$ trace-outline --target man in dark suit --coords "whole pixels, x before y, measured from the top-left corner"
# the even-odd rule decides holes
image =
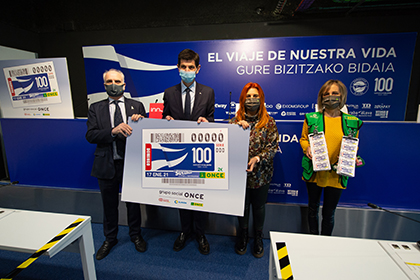
[[[201,122],[205,122],[214,121],[214,105],[215,101],[214,90],[207,86],[200,84],[195,81],[195,77],[199,72],[201,66],[199,63],[199,55],[195,52],[189,49],[184,49],[178,56],[178,63],[177,65],[182,82],[165,90],[163,99],[164,101],[163,118],[170,120],[187,120]],[[191,237],[192,233],[195,233],[199,248],[200,253],[204,254],[208,254],[210,250],[209,244],[204,234],[205,224],[209,214],[205,212],[180,209],[180,215],[182,231],[176,240],[173,247],[174,251],[179,251],[183,249],[187,240]]]
[[[103,204],[103,224],[104,234],[106,239],[96,254],[96,259],[100,260],[106,257],[109,253],[113,246],[117,245],[119,195],[122,182],[125,147],[126,137],[132,134],[132,129],[127,123],[129,116],[133,121],[137,121],[147,114],[142,103],[125,97],[123,95],[125,89],[124,76],[121,71],[114,69],[110,69],[103,74],[105,88],[109,98],[90,105],[88,116],[86,138],[88,142],[97,145],[91,176],[97,177]],[[147,249],[147,244],[141,236],[141,217],[139,204],[126,202],[129,233],[131,240],[135,245],[136,250],[144,253]]]

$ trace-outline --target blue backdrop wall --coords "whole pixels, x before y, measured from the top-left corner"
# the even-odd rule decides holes
[[[86,127],[86,120],[47,120],[1,119],[1,123],[10,179],[24,185],[60,188],[68,188],[78,190],[98,190],[96,178],[90,176],[95,145],[89,144],[85,139]],[[420,172],[416,162],[420,157],[420,150],[416,149],[420,135],[420,124],[412,123],[365,123],[361,129],[359,154],[365,159],[367,165],[356,169],[356,177],[350,179],[348,188],[344,191],[339,205],[354,207],[365,207],[368,202],[392,209],[407,209],[420,211],[420,200],[417,189],[418,185],[417,176]],[[274,164],[275,172],[269,193],[269,202],[307,204],[306,186],[301,179],[301,165],[302,152],[298,142],[301,132],[302,122],[277,122],[280,137],[279,151],[276,155]]]
[[[391,33],[389,34],[374,34],[246,39],[138,44],[120,44],[83,47],[87,92],[92,101],[97,94],[104,93],[102,74],[105,70],[112,68],[120,69],[124,72],[127,86],[126,90],[132,97],[140,99],[148,111],[150,102],[163,102],[163,93],[165,89],[181,82],[176,68],[178,53],[186,48],[194,49],[200,56],[201,69],[196,78],[197,82],[210,86],[215,90],[215,119],[227,119],[237,103],[242,87],[249,82],[258,82],[265,92],[267,112],[276,120],[303,120],[305,113],[313,112],[319,88],[329,79],[340,79],[348,88],[347,106],[350,114],[367,121],[404,121],[408,92],[417,33]]]

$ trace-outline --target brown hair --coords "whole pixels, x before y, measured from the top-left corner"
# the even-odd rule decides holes
[[[319,91],[317,101],[318,111],[321,112],[323,111],[322,98],[323,100],[323,94],[330,89],[332,85],[336,84],[338,86],[340,95],[340,104],[339,108],[341,109],[345,104],[347,99],[347,89],[345,85],[339,80],[333,80],[331,79],[324,83],[324,84]]]

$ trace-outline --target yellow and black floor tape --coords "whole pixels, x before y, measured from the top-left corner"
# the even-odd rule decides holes
[[[75,229],[78,225],[84,221],[84,219],[79,218],[74,222],[53,238],[38,250],[25,261],[3,278],[0,279],[1,280],[10,280],[12,279],[31,264],[38,258],[70,232]]]
[[[277,242],[276,244],[277,248],[277,252],[280,266],[281,278],[281,279],[290,280],[294,279],[291,267],[287,250],[285,242]]]

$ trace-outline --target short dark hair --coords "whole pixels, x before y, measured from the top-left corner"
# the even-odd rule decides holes
[[[185,49],[181,51],[178,56],[178,65],[182,64],[181,63],[181,60],[185,60],[189,61],[190,60],[194,60],[196,68],[197,67],[199,66],[200,59],[198,54],[192,50],[190,49]]]

